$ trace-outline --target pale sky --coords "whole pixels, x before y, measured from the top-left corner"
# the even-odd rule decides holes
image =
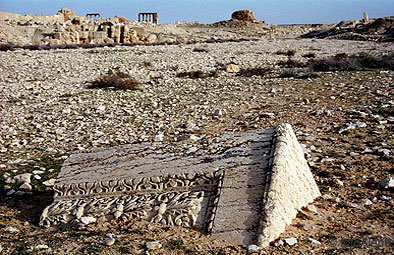
[[[56,14],[59,9],[66,7],[74,10],[77,15],[83,16],[87,13],[99,13],[105,18],[117,16],[123,16],[131,20],[137,20],[137,14],[140,12],[157,12],[159,15],[159,23],[169,23],[177,21],[198,21],[202,23],[213,23],[218,21],[230,19],[232,12],[238,10],[252,10],[255,14],[256,19],[263,20],[270,24],[338,23],[343,20],[363,19],[363,12],[367,12],[370,18],[377,17],[394,16],[394,0],[274,0],[179,0],[95,0],[0,0],[0,11],[22,14],[40,14],[51,15]]]

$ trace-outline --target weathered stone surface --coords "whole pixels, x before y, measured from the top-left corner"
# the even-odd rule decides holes
[[[253,12],[249,10],[241,10],[237,11],[233,12],[231,18],[233,20],[238,20],[250,22],[256,21],[255,17]]]
[[[190,140],[168,144],[157,142],[122,146],[109,149],[94,150],[70,156],[64,164],[54,188],[55,194],[54,203],[44,210],[40,222],[41,226],[55,226],[63,224],[80,225],[86,217],[127,220],[141,218],[149,221],[194,228],[211,234],[214,238],[227,240],[243,244],[257,244],[265,246],[279,235],[295,216],[297,210],[306,205],[320,194],[307,165],[301,149],[290,126],[284,125],[277,128],[220,135],[210,139]],[[179,144],[189,144],[196,148],[194,155],[186,154]]]

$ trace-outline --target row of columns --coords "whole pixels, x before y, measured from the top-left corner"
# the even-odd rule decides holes
[[[98,13],[89,13],[91,14],[86,14],[86,17],[89,19],[96,19],[101,17],[102,16]]]
[[[139,13],[138,16],[138,22],[150,22],[156,24],[158,23],[158,14],[156,13]]]

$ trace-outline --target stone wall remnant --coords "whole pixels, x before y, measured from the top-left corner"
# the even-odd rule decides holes
[[[84,226],[97,223],[86,223],[82,219],[87,216],[99,222],[129,221],[137,218],[169,225],[175,225],[193,228],[209,234],[214,238],[248,245],[257,244],[264,247],[277,238],[296,215],[298,210],[312,202],[320,193],[308,166],[301,148],[290,125],[286,124],[275,128],[217,135],[196,141],[189,140],[168,144],[160,142],[127,145],[106,149],[97,149],[72,155],[64,163],[54,188],[54,202],[43,210],[39,225],[46,227],[66,225]],[[185,154],[184,147],[194,146],[194,153]]]

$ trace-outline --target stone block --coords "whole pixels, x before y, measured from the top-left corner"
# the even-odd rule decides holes
[[[89,31],[88,34],[88,38],[92,40],[97,39],[102,39],[102,40],[106,38],[107,37],[106,32],[102,31]]]
[[[302,207],[313,201],[320,193],[306,162],[301,148],[290,125],[281,125],[276,128],[211,136],[195,141],[188,140],[175,143],[145,143],[121,146],[108,149],[98,149],[71,155],[64,164],[54,187],[54,202],[43,211],[40,221],[40,226],[84,225],[83,217],[91,217],[109,221],[116,220],[124,221],[140,218],[148,221],[193,228],[208,233],[214,238],[226,240],[242,244],[256,244],[266,246],[280,235]],[[197,154],[184,154],[184,147],[195,147]]]

